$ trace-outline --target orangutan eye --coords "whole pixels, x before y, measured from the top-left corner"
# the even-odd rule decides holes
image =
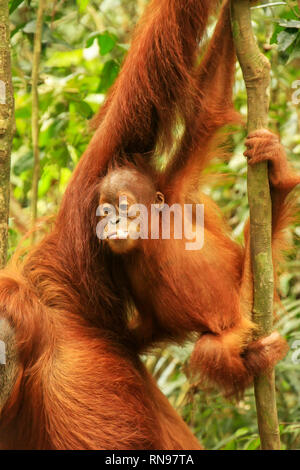
[[[105,216],[112,215],[114,210],[113,206],[109,204],[102,204],[100,208],[100,216]]]

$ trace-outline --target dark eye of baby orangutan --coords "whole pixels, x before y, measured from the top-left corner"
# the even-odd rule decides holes
[[[134,249],[138,249],[142,239],[147,238],[149,223],[148,217],[151,213],[151,204],[155,204],[157,192],[154,185],[149,177],[134,169],[124,169],[112,170],[102,181],[100,189],[100,202],[98,215],[100,215],[100,222],[97,228],[98,237],[102,239],[109,247],[114,252],[120,254],[126,253]]]

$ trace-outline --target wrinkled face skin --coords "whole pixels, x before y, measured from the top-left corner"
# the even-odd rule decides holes
[[[141,242],[141,224],[137,222],[151,214],[151,204],[159,203],[163,203],[164,199],[163,195],[156,191],[155,187],[150,178],[134,169],[127,169],[125,168],[112,171],[103,179],[100,189],[100,217],[104,224],[104,240],[113,252],[120,254],[126,253],[134,249],[138,248]],[[141,209],[137,205],[144,205]],[[145,213],[143,208],[148,209]]]

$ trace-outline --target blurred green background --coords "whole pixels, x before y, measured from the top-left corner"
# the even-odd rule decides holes
[[[89,120],[104,100],[107,91],[117,76],[125,54],[130,45],[130,35],[147,1],[143,0],[53,0],[48,2],[44,21],[39,85],[40,135],[39,139],[41,170],[38,194],[38,216],[43,219],[55,214],[71,175],[90,139]],[[184,373],[191,350],[191,344],[183,348],[170,347],[144,359],[158,381],[160,387],[191,427],[207,449],[257,449],[259,444],[253,395],[252,391],[247,392],[245,399],[238,404],[229,403],[216,394],[208,393],[188,381]],[[300,12],[297,1],[280,1],[253,9],[253,25],[261,47],[272,64],[270,127],[279,134],[293,164],[300,171],[300,39]],[[11,19],[12,67],[16,112],[16,128],[12,157],[9,256],[30,227],[30,207],[33,164],[31,129],[32,96],[31,83],[34,32],[36,27],[37,1],[10,0]],[[277,327],[288,340],[291,349],[286,359],[277,366],[278,407],[283,449],[300,449],[300,226],[295,223],[289,233],[292,249],[281,267],[279,275],[279,290],[281,302],[277,309]],[[243,156],[245,131],[240,128],[232,138],[233,157],[230,162],[216,162],[206,171],[225,175],[206,190],[219,204],[232,229],[233,238],[242,241],[244,224],[248,217],[246,177],[246,163]],[[235,106],[246,117],[246,94],[240,70],[237,66],[235,90]],[[209,35],[215,25],[212,18]]]

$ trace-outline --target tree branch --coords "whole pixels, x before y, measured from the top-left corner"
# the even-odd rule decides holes
[[[39,140],[39,100],[38,89],[39,73],[42,39],[43,17],[46,4],[46,0],[39,0],[37,15],[36,30],[34,40],[33,62],[32,73],[32,140],[34,159],[31,207],[31,221],[32,229],[35,225],[37,217],[38,187],[40,173],[40,163]]]
[[[248,195],[250,210],[251,257],[254,283],[254,300],[253,317],[259,328],[258,336],[271,334],[273,324],[273,305],[274,281],[272,255],[272,208],[269,185],[267,163],[263,162],[252,167],[248,166]],[[259,49],[252,30],[249,0],[232,0],[232,16],[233,32],[237,54],[243,72],[248,98],[248,132],[258,129],[267,127],[268,123],[269,98],[268,93],[270,78],[270,66],[269,62]],[[280,441],[276,402],[274,369],[255,379],[255,392],[259,431],[262,449],[276,450],[280,449]]]
[[[0,268],[4,267],[6,263],[7,253],[8,217],[9,210],[10,178],[10,161],[12,138],[13,138],[14,106],[13,90],[11,78],[10,41],[8,0],[0,0]]]

